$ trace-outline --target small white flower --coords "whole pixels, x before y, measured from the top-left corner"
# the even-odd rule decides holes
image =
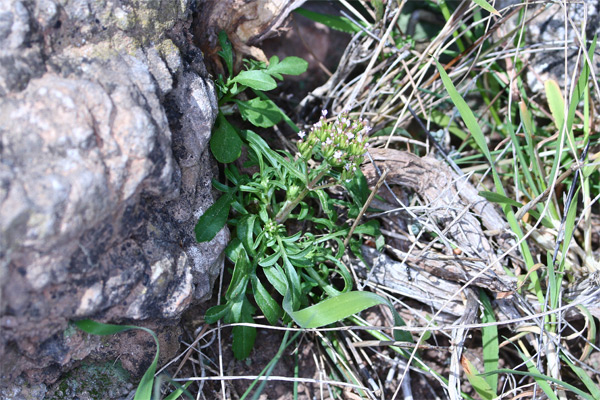
[[[333,144],[333,139],[332,141],[331,137],[328,137],[325,142],[328,146],[329,145]]]
[[[352,140],[353,139],[355,135],[351,132],[347,132],[346,135],[348,139],[348,140]]]
[[[343,153],[341,152],[343,151],[337,150],[334,154],[333,156],[335,159],[339,161],[341,158]]]
[[[326,117],[328,113],[329,112],[325,109],[323,109],[321,113],[322,117]]]
[[[306,135],[305,131],[300,131],[298,134],[298,136],[301,138],[299,139],[304,139],[304,138]]]

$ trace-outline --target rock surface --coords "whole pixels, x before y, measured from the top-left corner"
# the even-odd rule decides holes
[[[0,360],[1,398],[19,398],[15,388],[5,389],[21,375],[32,385],[52,383],[66,369],[92,352],[99,359],[111,349],[110,340],[121,341],[126,339],[89,337],[69,326],[69,320],[87,317],[117,323],[126,319],[163,329],[161,340],[177,343],[178,330],[174,323],[191,304],[208,298],[222,262],[222,252],[229,234],[223,229],[211,243],[196,244],[192,231],[199,215],[214,201],[211,186],[215,165],[207,151],[211,128],[217,113],[216,94],[205,70],[201,53],[187,38],[194,0],[181,0],[176,2],[65,0],[5,0],[0,3],[0,215]],[[156,351],[148,335],[149,345],[140,347],[143,354],[121,353],[122,364],[145,361],[129,369],[136,374],[142,373]]]
[[[554,79],[562,87],[570,88],[574,73],[579,73],[582,60],[578,58],[580,48],[589,49],[593,38],[600,30],[600,3],[596,0],[582,0],[584,1],[562,3],[558,2],[542,2],[538,4],[532,3],[527,8],[526,36],[521,40],[527,44],[520,52],[519,57],[529,63],[525,76],[526,82],[534,93],[544,93],[544,83],[549,79]],[[519,0],[501,0],[496,5],[498,10],[513,10],[513,7],[522,6],[523,2]],[[513,17],[501,30],[500,37],[521,26],[516,26],[517,18]],[[600,66],[600,49],[596,46],[595,55],[591,61],[595,63],[594,67],[597,71]],[[583,32],[586,36],[586,43],[582,46]],[[565,30],[565,14],[568,18]],[[565,54],[567,59],[565,76]]]

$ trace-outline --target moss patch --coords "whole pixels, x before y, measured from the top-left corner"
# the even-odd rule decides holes
[[[85,364],[71,371],[51,388],[46,398],[50,400],[58,400],[78,398],[82,400],[87,399],[113,399],[124,398],[134,388],[133,384],[129,382],[129,373],[122,367],[121,362],[116,362],[108,362],[100,364]]]

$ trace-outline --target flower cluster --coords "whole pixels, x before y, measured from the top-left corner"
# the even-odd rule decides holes
[[[312,126],[308,134],[303,131],[299,132],[300,140],[296,143],[302,157],[307,160],[311,158],[314,152],[321,157],[331,166],[341,171],[342,180],[350,179],[363,160],[364,154],[368,145],[367,141],[370,128],[366,126],[362,119],[354,120],[345,113],[340,114],[335,120],[328,122],[326,119],[327,111],[323,110],[320,120]]]
[[[270,240],[277,236],[277,233],[282,230],[285,231],[283,225],[279,224],[275,221],[273,219],[269,219],[265,224],[263,229],[265,236],[268,240]]]

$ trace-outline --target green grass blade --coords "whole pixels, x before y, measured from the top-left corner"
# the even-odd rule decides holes
[[[570,244],[573,237],[576,215],[577,217],[577,209],[578,204],[577,200],[580,189],[578,188],[575,192],[572,200],[567,211],[567,215],[565,220],[564,231],[564,237],[562,245],[562,259],[561,264],[563,263],[567,255],[568,249]],[[578,182],[571,183],[574,185],[578,184]]]
[[[508,374],[512,374],[533,377],[551,400],[558,400],[558,398],[551,388],[547,381],[552,382],[578,395],[587,400],[598,400],[591,395],[574,386],[562,381],[540,373],[529,360],[528,364],[528,368],[530,363],[532,367],[529,372],[507,369],[501,369],[482,374],[480,375],[497,374],[505,373]],[[532,373],[531,370],[537,371]]]
[[[523,123],[524,129],[524,133],[526,140],[526,150],[529,160],[532,169],[537,183],[540,185],[539,189],[536,187],[531,187],[537,191],[533,193],[536,197],[540,192],[546,189],[546,184],[545,179],[534,144],[535,129],[531,115],[527,106],[522,100],[519,105],[521,120]]]
[[[449,77],[440,63],[436,59],[436,65],[443,83],[451,99],[457,108],[462,118],[476,143],[492,167],[494,164],[486,142],[485,138],[473,113],[463,98],[457,90]]]
[[[307,18],[312,20],[323,24],[331,28],[342,32],[349,33],[353,34],[361,31],[360,27],[359,27],[350,20],[344,17],[326,14],[319,13],[307,10],[307,9],[301,7],[294,10],[294,12]]]
[[[469,382],[474,389],[478,393],[482,400],[491,400],[496,397],[495,390],[491,387],[489,383],[490,377],[495,379],[497,383],[497,378],[493,375],[487,375],[483,377],[478,372],[474,365],[464,356],[461,359],[461,364]]]
[[[558,130],[563,130],[564,121],[565,115],[564,117],[565,102],[562,95],[561,90],[558,84],[555,80],[550,79],[545,82],[545,88],[546,96],[548,100],[548,104],[556,126]]]
[[[498,330],[496,325],[482,326],[482,341],[484,368],[485,372],[493,371],[499,369],[499,349]],[[480,290],[480,300],[483,305],[483,314],[480,321],[484,324],[495,322],[495,317],[492,305],[484,291]],[[492,391],[494,398],[496,396],[498,385],[498,377],[494,375],[489,375],[485,377],[485,379]]]
[[[515,182],[521,190],[527,193],[532,198],[537,196],[540,192],[537,181],[536,183],[533,178],[530,171],[529,164],[525,157],[523,147],[520,143],[512,124],[509,123],[505,124],[507,131],[508,131],[520,165],[515,172],[516,173],[522,172],[526,181],[526,186],[519,178],[519,176],[515,176]],[[531,154],[529,160],[531,163]]]
[[[369,292],[364,292],[352,291],[328,298],[319,303],[301,310],[293,312],[290,314],[297,324],[302,327],[308,329],[322,327],[339,321],[373,306],[387,303],[384,299],[379,296]]]
[[[600,389],[598,386],[582,368],[575,365],[571,362],[568,358],[561,354],[561,358],[571,369],[579,378],[580,380],[586,387],[594,399],[600,399]]]
[[[485,0],[473,0],[474,4],[475,3],[485,10],[489,12],[498,16],[501,16],[501,14],[491,5]]]
[[[171,393],[166,397],[162,400],[175,400],[179,398],[182,394],[185,394],[188,398],[193,399],[194,399],[188,391],[186,389],[195,381],[189,381],[184,384]],[[174,384],[177,382],[171,382]]]
[[[567,118],[567,131],[571,132],[574,120],[575,112],[579,103],[583,97],[586,91],[588,85],[588,81],[590,72],[590,67],[586,60],[584,60],[583,67],[574,90],[569,106]],[[590,60],[594,60],[594,53],[596,45],[597,36],[595,36],[591,44],[588,54]]]
[[[484,191],[479,191],[479,195],[489,201],[500,204],[505,204],[517,207],[518,209],[524,205],[515,200],[503,195],[494,192]]]

